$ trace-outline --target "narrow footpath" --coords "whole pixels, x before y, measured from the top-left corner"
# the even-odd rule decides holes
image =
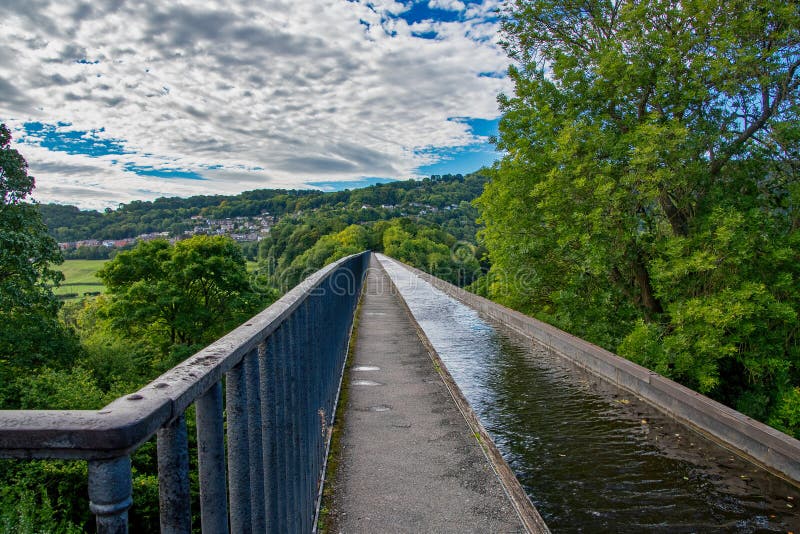
[[[350,370],[350,394],[345,410],[341,455],[334,483],[331,516],[334,532],[348,533],[379,532],[479,532],[483,533],[524,532],[522,525],[492,468],[437,372],[410,318],[395,294],[388,276],[373,257],[360,310],[353,364]]]

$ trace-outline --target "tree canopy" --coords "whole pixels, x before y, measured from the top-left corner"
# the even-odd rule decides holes
[[[800,130],[798,96],[800,57],[800,7],[783,1],[613,1],[515,0],[502,13],[506,49],[516,63],[510,71],[515,93],[499,97],[503,111],[498,146],[508,153],[491,173],[491,180],[477,203],[486,229],[482,235],[493,265],[487,291],[492,297],[557,324],[789,432],[800,433],[800,357],[798,319],[800,308]]]
[[[319,210],[351,211],[360,217],[350,222],[395,217],[401,212],[417,215],[439,225],[460,239],[474,239],[476,210],[468,203],[482,192],[485,177],[479,174],[457,175],[436,175],[420,180],[396,181],[358,189],[325,193],[314,190],[291,190],[267,189],[248,191],[232,196],[195,196],[187,198],[159,198],[153,201],[134,201],[103,212],[80,210],[76,207],[53,204],[37,205],[51,235],[60,241],[74,241],[88,239],[118,239],[132,237],[145,233],[167,231],[176,237],[198,224],[189,218],[193,216],[214,219],[257,216],[266,211],[278,218],[304,212]],[[438,210],[429,210],[430,205]]]
[[[194,348],[211,342],[256,311],[261,302],[251,290],[243,256],[240,249],[232,239],[220,236],[196,236],[172,245],[163,239],[139,243],[133,250],[119,253],[98,272],[111,297],[102,311],[111,319],[113,327],[133,336],[167,348],[181,345]]]
[[[51,268],[62,261],[57,244],[48,234],[36,207],[27,200],[35,185],[34,178],[28,174],[27,164],[23,156],[11,146],[11,135],[5,124],[0,124],[0,405],[5,400],[10,407],[17,403],[15,396],[9,389],[15,377],[20,371],[38,367],[46,363],[51,366],[62,367],[70,364],[77,351],[77,343],[74,336],[57,318],[59,303],[51,291],[63,278],[61,273]]]

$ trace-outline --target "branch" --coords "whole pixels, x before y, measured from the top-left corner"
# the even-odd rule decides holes
[[[637,113],[638,120],[641,121],[646,113],[647,104],[651,95],[653,91],[653,85],[651,84],[646,87],[646,88],[639,103]]]
[[[609,115],[614,121],[621,133],[625,134],[629,132],[629,129],[617,112],[616,110],[615,103],[611,102],[608,109]]]
[[[756,120],[745,129],[711,165],[710,170],[712,176],[717,174],[722,168],[734,155],[739,148],[761,129],[762,129],[769,119],[777,112],[780,105],[787,99],[789,95],[798,85],[799,80],[792,81],[797,70],[800,65],[800,58],[790,65],[786,75],[783,81],[780,85],[780,89],[771,104],[769,102],[769,90],[768,86],[762,87],[762,113]]]

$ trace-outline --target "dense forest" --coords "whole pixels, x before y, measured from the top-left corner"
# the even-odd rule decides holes
[[[485,251],[474,243],[477,226],[473,217],[477,212],[472,206],[463,201],[460,207],[438,213],[411,217],[407,216],[381,217],[377,210],[364,210],[360,208],[326,208],[286,217],[273,228],[268,237],[258,244],[259,273],[270,275],[275,288],[284,291],[296,285],[304,276],[330,262],[349,254],[367,249],[384,252],[454,283],[466,285],[478,278],[487,267],[479,262]],[[483,181],[477,175],[472,180]]]
[[[317,210],[350,211],[348,215],[353,223],[393,218],[402,214],[418,215],[427,222],[437,224],[460,239],[474,240],[476,225],[476,211],[469,203],[481,193],[485,179],[480,175],[435,175],[421,181],[409,180],[376,185],[367,188],[329,193],[313,190],[260,190],[248,191],[235,196],[196,196],[188,198],[160,198],[153,201],[135,201],[104,212],[80,210],[76,207],[56,204],[38,204],[38,208],[51,236],[60,242],[94,239],[121,239],[154,232],[167,232],[178,237],[195,224],[189,219],[194,215],[212,219],[254,216],[267,212],[279,218],[285,215]],[[457,213],[452,213],[448,207],[458,209]]]
[[[759,0],[755,2],[569,2],[520,0],[509,3],[503,15],[504,45],[516,64],[510,71],[515,94],[501,96],[500,146],[508,155],[491,171],[489,183],[477,204],[486,227],[482,237],[491,261],[490,276],[478,285],[486,295],[603,346],[790,434],[800,435],[800,113],[800,10],[791,2]]]

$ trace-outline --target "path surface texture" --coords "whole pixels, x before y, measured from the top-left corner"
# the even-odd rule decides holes
[[[479,445],[439,376],[406,311],[392,289],[389,278],[373,258],[360,310],[353,364],[349,370],[350,386],[345,412],[341,459],[334,483],[331,515],[336,532],[349,533],[378,532],[524,532],[516,513]]]

